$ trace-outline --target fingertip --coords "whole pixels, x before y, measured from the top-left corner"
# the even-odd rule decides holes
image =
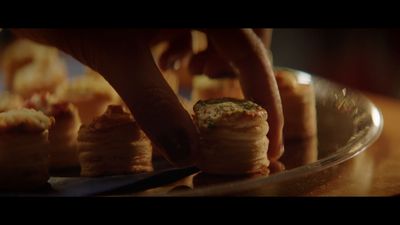
[[[177,166],[185,166],[193,164],[193,157],[196,151],[198,143],[196,129],[189,114],[182,106],[174,93],[166,87],[164,88],[155,88],[142,90],[142,95],[135,102],[136,107],[133,111],[135,117],[142,128],[153,142],[164,154],[168,161]]]
[[[176,129],[163,132],[158,136],[156,138],[156,144],[164,153],[164,155],[169,162],[178,167],[183,167],[193,165],[195,160],[195,154],[197,146],[196,137],[190,134],[187,130],[181,129]]]

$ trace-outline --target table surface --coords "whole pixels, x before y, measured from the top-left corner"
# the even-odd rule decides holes
[[[309,177],[290,182],[283,184],[285,191],[279,190],[277,193],[276,189],[271,192],[271,188],[265,187],[249,191],[245,193],[239,193],[234,195],[267,196],[273,196],[277,195],[290,196],[387,196],[400,195],[400,137],[400,116],[400,100],[395,99],[368,93],[364,93],[382,112],[384,120],[384,125],[382,133],[378,140],[364,151],[353,158],[345,162],[313,175]],[[134,194],[149,195],[169,192],[177,187],[187,186],[188,180],[187,178],[168,185]]]
[[[364,93],[382,112],[384,120],[384,126],[381,135],[377,141],[360,154],[349,160],[318,175],[318,179],[308,179],[308,182],[314,183],[314,186],[308,183],[307,186],[313,188],[307,188],[302,191],[292,193],[293,195],[314,196],[391,196],[400,194],[400,116],[400,100],[390,98],[368,93]],[[250,193],[255,195],[262,194],[262,190],[258,190]]]
[[[384,120],[384,125],[382,133],[378,140],[362,153],[350,160],[340,165],[335,170],[340,172],[326,183],[315,188],[303,194],[311,196],[331,195],[340,196],[356,195],[373,196],[391,196],[400,194],[400,128],[400,102],[399,100],[372,94],[368,93],[364,93],[382,112]]]

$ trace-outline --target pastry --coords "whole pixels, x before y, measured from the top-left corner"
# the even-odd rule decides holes
[[[268,174],[269,161],[267,157],[268,144],[267,133],[269,128],[267,121],[267,112],[261,107],[251,101],[228,98],[222,98],[196,102],[194,109],[195,114],[194,119],[200,134],[200,149],[196,160],[199,168],[204,172],[212,174],[231,175],[258,174]]]
[[[55,118],[55,125],[49,129],[49,154],[50,170],[58,170],[72,168],[79,168],[79,164],[77,150],[77,136],[80,123],[78,112],[75,106],[70,103],[59,101],[49,95],[43,95],[36,94],[32,98],[25,102],[25,107],[40,110],[48,116]]]
[[[285,121],[283,133],[286,140],[309,138],[317,134],[317,120],[316,116],[315,93],[312,83],[300,83],[292,73],[283,70],[276,72],[276,78],[281,97],[282,105]]]
[[[318,144],[317,135],[312,137],[295,140],[285,140],[285,152],[280,160],[282,161],[287,169],[291,169],[315,162],[318,160]]]
[[[152,153],[151,142],[145,135],[133,118],[131,114],[125,111],[121,105],[110,105],[105,113],[101,116],[97,118],[87,125],[82,125],[79,130],[78,139],[78,150],[82,176],[97,176],[114,175],[134,173],[149,172],[153,170],[152,163]]]
[[[54,122],[54,118],[48,117],[41,112],[36,110],[23,108],[0,113],[0,189],[7,190],[26,190],[39,188],[46,185],[49,178],[48,167],[48,130]]]

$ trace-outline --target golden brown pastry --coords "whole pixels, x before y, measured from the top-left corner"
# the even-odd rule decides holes
[[[318,160],[318,145],[317,136],[313,136],[311,137],[302,139],[294,140],[285,140],[285,153],[280,160],[283,162],[286,168],[290,169],[294,168],[315,162]]]
[[[88,125],[82,125],[79,130],[78,141],[78,145],[79,159],[81,167],[81,176],[96,176],[115,175],[133,173],[149,172],[153,170],[152,163],[152,150],[150,141],[145,135],[133,118],[131,114],[123,110],[123,107],[119,105],[111,105],[104,114],[96,119]]]
[[[223,98],[203,101],[199,101],[194,107],[195,117],[195,122],[199,130],[201,141],[199,153],[197,157],[197,165],[202,171],[213,174],[230,175],[255,174],[268,174],[269,161],[267,157],[268,144],[267,133],[269,128],[267,122],[267,112],[261,107],[251,101],[228,98]]]
[[[284,135],[285,139],[299,139],[311,137],[317,134],[315,99],[315,92],[312,84],[300,83],[293,74],[285,70],[276,71],[276,78],[281,97],[285,121],[284,130]],[[203,100],[215,98],[229,97],[243,99],[243,94],[240,87],[240,83],[238,79],[234,78],[211,79],[204,75],[194,77],[193,80],[192,101],[196,102],[199,100]]]
[[[315,98],[315,92],[312,84],[305,84],[298,82],[295,76],[288,71],[276,71],[276,78],[281,97],[285,121],[284,130],[284,139],[299,139],[308,138],[317,135],[317,124]]]
[[[55,125],[49,129],[49,139],[50,149],[49,153],[50,165],[50,170],[55,170],[73,168],[79,167],[77,148],[77,136],[80,123],[78,112],[75,106],[70,103],[57,101],[57,100],[49,95],[43,95],[36,94],[24,104],[28,108],[33,108],[41,111],[47,115],[55,118]]]
[[[100,116],[106,110],[108,105],[113,104],[120,104],[121,100],[119,96],[107,81],[99,74],[89,69],[86,74],[75,79],[71,81],[67,84],[60,87],[57,91],[56,96],[62,101],[70,102],[78,108],[80,119],[83,124],[89,124],[96,117]]]
[[[23,103],[23,99],[18,95],[10,93],[10,92],[7,91],[0,94],[0,112],[3,112],[8,111],[12,109],[15,109],[22,108]]]
[[[0,113],[0,189],[15,190],[23,190],[39,188],[46,185],[49,177],[48,170],[48,130],[54,122],[54,118],[49,118],[41,112],[31,109],[18,109]]]
[[[48,92],[53,93],[57,87],[66,81],[67,75],[66,64],[60,59],[59,52],[56,48],[46,46],[24,39],[16,39],[5,51],[3,57],[3,66],[5,77],[5,85],[7,90],[20,95],[26,99],[35,93],[39,92]]]

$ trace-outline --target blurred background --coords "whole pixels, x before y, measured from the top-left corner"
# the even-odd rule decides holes
[[[274,29],[271,47],[273,55],[274,65],[294,68],[318,75],[351,87],[366,91],[385,95],[400,98],[400,54],[400,29]],[[67,61],[69,75],[82,74],[83,67],[69,56],[63,55]],[[11,37],[8,32],[0,32],[0,51],[6,46]]]
[[[281,66],[285,66],[301,70],[324,77],[349,86],[366,91],[385,95],[400,98],[400,29],[274,29],[271,48],[274,58],[274,65]]]

